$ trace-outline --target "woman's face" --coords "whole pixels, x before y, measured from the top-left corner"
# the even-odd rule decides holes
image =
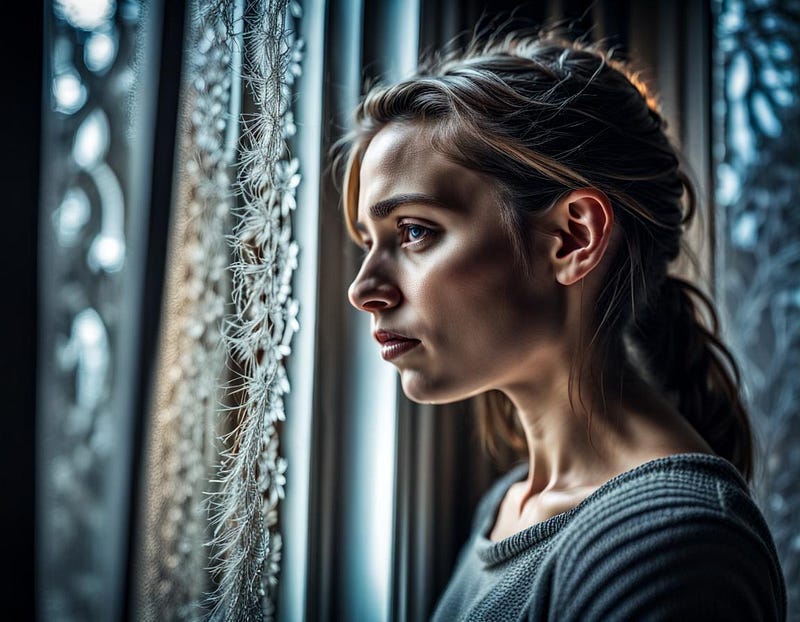
[[[549,267],[546,255],[534,246],[528,276],[516,260],[511,239],[502,222],[497,196],[488,178],[454,163],[432,148],[424,126],[413,124],[390,124],[377,134],[367,148],[361,165],[357,223],[366,251],[360,271],[348,290],[351,304],[372,314],[372,327],[383,357],[398,367],[404,392],[413,401],[434,403],[456,401],[492,389],[503,389],[542,373],[563,328],[563,297]]]

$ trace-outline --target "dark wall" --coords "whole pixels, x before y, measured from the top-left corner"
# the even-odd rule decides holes
[[[2,281],[3,337],[0,348],[3,354],[2,431],[2,462],[0,466],[0,490],[2,494],[2,524],[0,528],[0,557],[3,569],[0,584],[3,618],[19,620],[34,619],[34,573],[35,395],[37,230],[38,224],[38,172],[40,145],[40,112],[42,88],[42,52],[43,6],[38,2],[24,2],[15,7],[15,25],[11,24],[2,40],[0,56],[3,71],[2,120],[3,124],[2,173],[3,204]],[[20,31],[12,37],[11,29]]]

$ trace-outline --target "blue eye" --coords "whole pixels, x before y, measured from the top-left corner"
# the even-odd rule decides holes
[[[426,241],[433,236],[436,232],[430,228],[414,223],[401,223],[398,226],[401,231],[401,240],[404,245],[408,246],[412,246]]]
[[[424,229],[421,227],[416,225],[412,225],[407,228],[410,239],[414,240],[422,238],[424,234]]]

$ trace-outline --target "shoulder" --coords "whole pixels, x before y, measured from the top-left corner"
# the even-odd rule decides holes
[[[746,485],[731,464],[716,456],[691,455],[659,459],[614,479],[582,507],[564,531],[553,570],[553,607],[563,606],[580,613],[575,619],[610,620],[636,619],[669,620],[674,619],[785,620],[785,587],[771,534]]]

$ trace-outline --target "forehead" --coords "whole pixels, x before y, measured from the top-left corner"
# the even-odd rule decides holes
[[[418,123],[392,123],[381,129],[369,143],[360,166],[358,220],[364,223],[368,217],[366,211],[368,207],[378,202],[400,194],[428,194],[449,205],[462,207],[467,209],[491,195],[491,189],[485,177],[451,160],[446,156],[433,148],[431,140],[432,130]]]

